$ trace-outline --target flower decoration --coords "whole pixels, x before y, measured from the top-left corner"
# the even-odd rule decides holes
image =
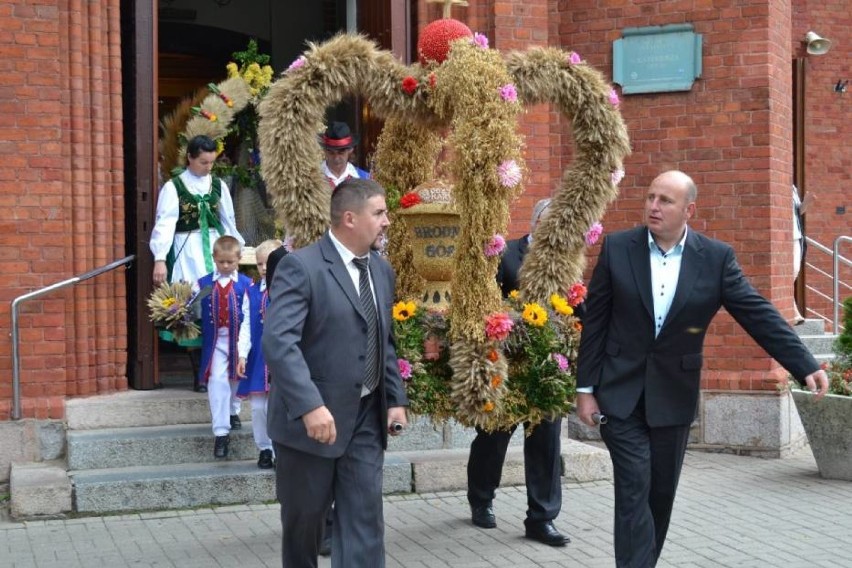
[[[488,401],[483,404],[482,410],[487,413],[489,413],[493,411],[495,407],[494,403],[490,401]]]
[[[406,209],[414,206],[422,202],[420,195],[414,192],[411,192],[404,195],[400,198],[399,204],[401,208]]]
[[[541,327],[547,322],[548,318],[547,312],[537,303],[529,303],[524,305],[522,316],[524,320],[531,325]]]
[[[500,387],[502,385],[503,381],[502,377],[499,375],[493,375],[490,382],[490,385],[492,389],[496,389]]]
[[[587,289],[585,285],[579,282],[572,285],[568,293],[568,302],[571,306],[575,307],[584,301],[587,293]]]
[[[486,358],[491,362],[497,362],[499,359],[499,353],[496,349],[492,349],[487,353]]]
[[[503,341],[508,337],[514,325],[512,318],[506,313],[498,312],[489,315],[486,319],[486,336],[489,340],[496,341]],[[497,359],[488,358],[493,361]]]
[[[194,339],[200,336],[200,328],[196,322],[199,316],[195,309],[195,301],[199,296],[193,293],[191,285],[187,282],[178,282],[174,283],[164,282],[151,293],[147,302],[150,312],[150,319],[157,328],[163,329],[171,332],[176,341],[186,341]]]
[[[395,321],[406,321],[415,315],[417,311],[417,305],[413,302],[408,302],[402,301],[395,304],[393,307],[392,314]]]
[[[582,63],[582,59],[578,53],[572,51],[568,57],[568,63],[572,65],[576,65]]]
[[[561,296],[557,294],[552,294],[550,300],[551,304],[556,312],[562,315],[568,316],[573,315],[574,311],[573,307],[569,304],[567,300]]]
[[[436,88],[437,82],[437,77],[434,72],[430,72],[427,79],[429,88],[432,89]]]
[[[478,32],[476,32],[473,37],[471,41],[478,47],[485,49],[489,49],[489,41],[486,35]]]
[[[402,79],[401,87],[404,92],[409,95],[413,95],[416,91],[418,87],[418,81],[412,76],[407,76]]]
[[[584,235],[586,244],[590,246],[594,245],[598,241],[601,236],[603,232],[603,225],[599,222],[594,222]]]
[[[286,235],[283,240],[282,245],[288,253],[293,252],[294,248],[294,235]]]
[[[625,171],[620,168],[614,170],[611,174],[611,180],[614,185],[618,185],[622,181],[625,176]]]
[[[427,24],[418,35],[417,53],[419,61],[422,66],[441,64],[447,59],[450,51],[450,44],[454,41],[466,37],[474,37],[468,26],[457,20],[446,17]]]
[[[558,367],[561,372],[567,372],[569,368],[569,362],[567,358],[563,354],[559,353],[552,353],[551,356],[556,363]]]
[[[611,88],[608,97],[608,101],[614,106],[618,107],[620,103],[619,97],[617,91],[613,88]]]
[[[397,361],[399,367],[400,375],[403,380],[407,380],[411,379],[413,370],[411,363],[407,360],[403,358],[399,358]]]
[[[293,61],[288,67],[284,73],[289,73],[298,69],[304,66],[307,61],[306,57],[303,55],[301,55]]]
[[[485,256],[491,258],[500,255],[505,250],[506,244],[505,238],[502,235],[494,234],[485,246],[484,251]]]
[[[518,300],[520,296],[520,294],[519,290],[512,290],[508,295],[510,299],[514,300]]]
[[[498,175],[500,182],[504,187],[513,188],[519,184],[522,176],[520,168],[515,160],[507,160],[498,165]]]
[[[500,87],[500,95],[503,100],[507,102],[517,102],[517,91],[515,85],[511,83],[509,83]]]

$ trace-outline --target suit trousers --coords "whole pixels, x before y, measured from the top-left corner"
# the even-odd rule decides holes
[[[648,426],[645,418],[644,397],[642,397],[633,413],[624,420],[609,415],[607,424],[600,426],[601,436],[610,453],[613,465],[615,498],[614,547],[617,568],[646,568],[655,566],[664,544],[689,435],[689,425],[652,428]]]
[[[318,551],[325,523],[326,513],[334,501],[331,568],[384,568],[385,562],[382,486],[384,453],[381,444],[380,396],[375,392],[361,399],[355,429],[343,455],[338,458],[327,458],[296,450],[274,441],[274,449],[277,457],[276,474],[276,492],[281,505],[282,537],[282,564],[284,568],[316,568],[318,560]]]
[[[553,421],[541,421],[524,440],[524,463],[528,505],[526,524],[551,521],[557,517],[561,509],[562,499],[561,476],[561,417]],[[468,501],[473,507],[491,505],[501,480],[502,471],[509,442],[517,426],[508,430],[485,432],[477,427],[477,435],[471,446],[467,470],[468,476]]]

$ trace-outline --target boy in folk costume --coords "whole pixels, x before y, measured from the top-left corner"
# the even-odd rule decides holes
[[[202,353],[198,382],[206,385],[212,420],[212,427],[215,438],[214,453],[215,458],[224,458],[228,455],[230,430],[242,428],[238,414],[242,403],[236,396],[239,379],[245,376],[245,360],[247,353],[238,353],[238,342],[241,324],[248,318],[247,312],[248,302],[243,301],[253,280],[237,271],[242,250],[240,242],[232,236],[223,236],[216,240],[213,250],[214,271],[200,278],[197,283],[198,290],[211,289],[210,293],[201,302]]]
[[[248,352],[248,360],[240,359],[240,364],[245,366],[246,378],[239,383],[236,395],[242,398],[250,397],[251,404],[253,437],[259,452],[258,467],[262,469],[271,469],[274,465],[272,443],[267,431],[267,397],[270,383],[269,372],[262,354],[261,340],[266,312],[269,302],[266,275],[267,261],[271,252],[282,247],[282,241],[275,239],[271,239],[263,242],[255,248],[256,263],[260,278],[258,282],[250,286],[243,301],[243,312],[248,311],[248,315],[244,320],[240,329],[239,340],[239,353]]]

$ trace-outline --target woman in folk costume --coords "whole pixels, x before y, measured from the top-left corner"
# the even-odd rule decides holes
[[[325,159],[321,166],[323,174],[329,181],[332,188],[336,187],[345,180],[350,178],[369,179],[371,175],[366,171],[358,168],[349,161],[358,143],[357,137],[353,136],[348,125],[344,122],[331,122],[324,134],[318,139],[324,151]]]
[[[149,245],[154,258],[153,281],[155,287],[166,281],[196,283],[198,279],[214,270],[212,255],[213,244],[219,236],[232,235],[243,245],[244,241],[236,227],[233,204],[229,189],[223,181],[210,174],[217,155],[216,143],[207,136],[200,135],[192,138],[187,145],[187,169],[164,184],[158,196],[156,219]],[[200,347],[202,340],[198,339],[180,342],[184,347]],[[164,330],[159,333],[164,340],[175,341],[170,333]],[[205,392],[207,388],[196,383],[195,391]]]

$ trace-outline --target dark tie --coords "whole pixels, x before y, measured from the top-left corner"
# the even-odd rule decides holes
[[[378,317],[369,279],[368,268],[368,258],[354,258],[353,261],[359,271],[359,295],[363,311],[367,321],[368,332],[367,337],[367,351],[365,363],[364,388],[372,392],[378,384],[379,377],[378,372],[379,368],[378,347]]]

